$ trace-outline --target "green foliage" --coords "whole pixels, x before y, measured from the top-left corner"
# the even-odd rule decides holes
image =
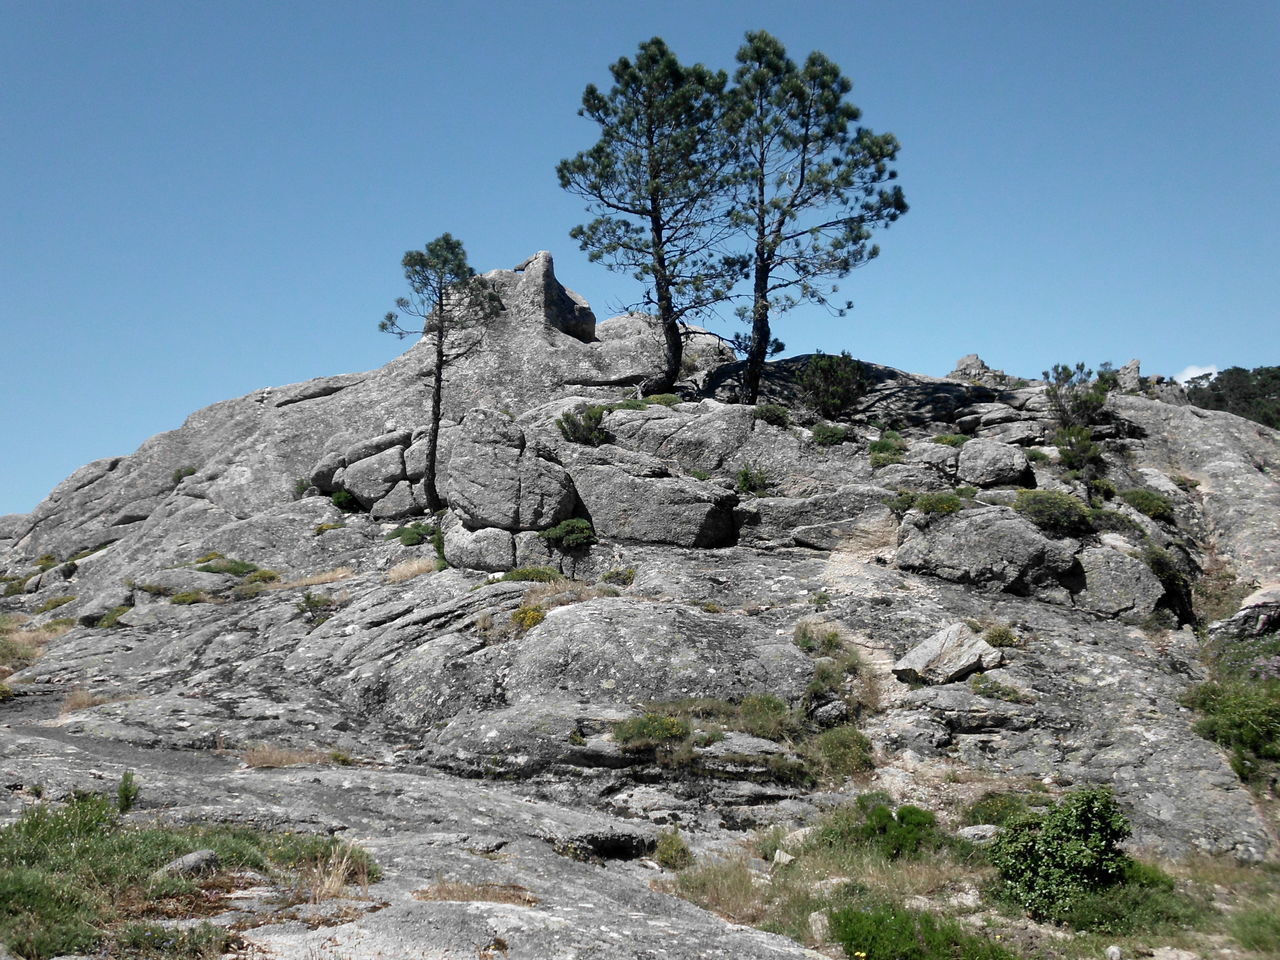
[[[884,430],[879,439],[872,441],[869,446],[870,461],[873,468],[878,468],[901,462],[908,445],[904,438],[897,431],[889,430]]]
[[[837,418],[848,414],[854,406],[866,393],[869,386],[863,366],[847,350],[838,355],[829,355],[818,351],[808,361],[800,372],[797,383],[807,403],[824,417]]]
[[[553,582],[566,579],[562,573],[554,568],[547,566],[534,566],[532,567],[520,567],[503,573],[498,580],[504,581],[527,582]]]
[[[824,422],[819,422],[812,425],[811,432],[813,441],[817,446],[824,447],[835,446],[853,440],[853,435],[851,431],[845,428],[828,424]]]
[[[4,702],[11,699],[17,695],[11,686],[0,680],[0,703]]]
[[[313,531],[313,535],[320,536],[333,530],[345,528],[346,524],[343,522],[327,522],[316,525]]]
[[[956,920],[892,905],[861,905],[837,908],[830,913],[832,937],[844,948],[846,956],[855,960],[1018,960],[1016,955],[996,944],[971,932]]]
[[[3,593],[4,597],[16,596],[23,593],[27,582],[33,578],[36,574],[29,574],[25,576],[4,578],[5,586]]]
[[[364,509],[356,497],[348,491],[340,489],[331,494],[331,502],[340,510],[347,513],[355,513],[362,512]]]
[[[793,635],[793,641],[798,648],[808,653],[816,653],[823,656],[830,656],[838,652],[841,648],[841,639],[839,631],[834,628],[802,621],[796,625]]]
[[[961,499],[957,494],[950,492],[927,492],[917,495],[914,502],[914,508],[922,513],[932,515],[932,514],[947,515],[955,513],[962,509],[963,503]]]
[[[59,561],[55,555],[51,553],[47,553],[39,556],[35,561],[35,565],[40,572],[44,572],[58,565]]]
[[[1216,374],[1206,374],[1192,378],[1186,383],[1188,398],[1191,403],[1206,409],[1226,411],[1280,430],[1280,366],[1261,366],[1248,370],[1234,365]]]
[[[962,822],[966,825],[991,824],[1002,826],[1027,814],[1032,806],[1045,806],[1049,801],[1045,797],[1022,793],[1003,791],[991,791],[980,797],[965,809]]]
[[[666,393],[644,396],[644,401],[648,404],[655,404],[667,407],[672,407],[681,402],[682,398],[676,394]]]
[[[991,699],[996,699],[1012,703],[1027,704],[1034,702],[1034,697],[1015,687],[1003,683],[982,673],[970,677],[969,686],[976,695]]]
[[[1109,391],[1115,386],[1115,375],[1107,363],[1101,364],[1097,379],[1093,380],[1093,371],[1086,368],[1084,362],[1072,366],[1056,363],[1050,371],[1045,371],[1042,376],[1048,383],[1046,394],[1051,412],[1061,428],[1087,427],[1096,423]]]
[[[308,624],[313,627],[319,626],[328,620],[337,604],[333,598],[324,594],[317,594],[307,590],[295,605],[297,610]]]
[[[627,719],[614,725],[613,738],[626,750],[632,752],[648,751],[689,737],[692,731],[689,721],[682,717],[650,712],[637,717]]]
[[[537,605],[522,605],[511,614],[511,622],[521,633],[526,632],[541,623],[545,618],[547,612]]]
[[[662,867],[672,870],[682,870],[694,864],[694,857],[688,845],[678,829],[674,828],[660,832],[656,845],[654,856],[655,861]]]
[[[1190,589],[1190,579],[1177,559],[1169,551],[1148,543],[1140,557],[1152,571],[1168,593],[1181,597],[1187,596]]]
[[[76,600],[75,596],[48,597],[36,610],[36,614],[41,614],[49,612]]]
[[[971,437],[961,434],[941,434],[931,438],[931,442],[956,448],[963,446]]]
[[[280,573],[274,570],[266,569],[257,569],[248,574],[244,579],[244,584],[262,584],[280,581]]]
[[[266,834],[235,827],[134,828],[124,825],[117,814],[122,800],[118,793],[115,803],[100,795],[81,796],[58,808],[43,804],[27,809],[17,821],[0,829],[0,943],[28,960],[78,953],[149,960],[192,958],[212,960],[227,948],[226,931],[198,926],[182,932],[145,922],[126,922],[135,904],[146,903],[160,890],[152,885],[151,874],[167,862],[203,847],[215,850],[224,869],[254,869],[285,879],[281,872],[325,862],[342,843],[332,838]],[[179,881],[164,894],[197,903],[203,899],[195,882]],[[352,861],[376,878],[377,867],[363,850],[352,849]]]
[[[614,438],[601,424],[607,411],[603,405],[592,405],[580,411],[568,411],[557,419],[556,423],[565,439],[570,442],[593,447],[597,447],[611,442]]]
[[[436,527],[416,521],[407,525],[401,526],[385,535],[384,540],[396,539],[405,547],[417,546],[433,538],[436,531]]]
[[[172,482],[175,487],[179,485],[184,478],[194,475],[197,471],[194,466],[184,466],[175,470],[172,475]]]
[[[1021,645],[1021,641],[1009,624],[1000,623],[988,627],[983,634],[983,638],[989,645],[999,648],[1017,647]]]
[[[1143,488],[1135,488],[1119,492],[1120,498],[1130,506],[1152,519],[1171,522],[1175,519],[1171,503],[1162,495],[1154,491]]]
[[[904,805],[894,810],[889,804],[888,797],[880,792],[861,795],[852,807],[839,808],[823,818],[816,824],[808,842],[814,846],[835,849],[855,847],[870,848],[886,859],[915,859],[945,843],[944,835],[937,829],[936,817],[930,812],[912,805]]]
[[[853,725],[845,725],[824,730],[801,745],[801,753],[818,778],[838,781],[872,771],[875,766],[873,749],[869,739]]]
[[[689,475],[693,478],[700,481],[706,481],[710,480],[711,476],[707,471],[696,469],[689,470]]]
[[[540,537],[553,546],[567,552],[582,550],[598,542],[590,521],[579,518],[572,518],[563,521],[551,528],[540,533]]]
[[[1157,867],[1130,860],[1126,864],[1121,881],[1112,885],[1083,892],[1074,898],[1057,919],[1062,923],[1076,930],[1117,935],[1185,930],[1201,921],[1208,912],[1203,904],[1175,891],[1173,879]]]
[[[1039,814],[1030,814],[1010,822],[991,848],[991,861],[1000,875],[1002,895],[1019,904],[1034,918],[1062,921],[1083,895],[1122,882],[1130,859],[1119,848],[1131,831],[1127,820],[1108,789],[1090,788],[1067,794],[1061,801]]]
[[[312,485],[310,479],[305,477],[297,477],[295,481],[293,489],[293,498],[295,501],[303,498],[307,491]]]
[[[778,404],[768,403],[757,405],[753,413],[753,419],[764,422],[777,427],[786,428],[790,422],[790,413],[787,408]]]
[[[236,576],[243,576],[253,573],[259,569],[256,564],[244,561],[228,558],[220,558],[209,563],[198,566],[194,568],[202,572],[221,574],[228,574]]]
[[[629,567],[625,568],[615,568],[608,571],[601,577],[601,581],[605,583],[617,586],[629,586],[633,584],[636,576],[636,571],[634,567]]]
[[[1244,949],[1253,951],[1263,956],[1280,956],[1280,913],[1265,907],[1254,907],[1240,910],[1231,918],[1230,925],[1231,933]]]
[[[1212,681],[1200,685],[1187,695],[1185,704],[1201,712],[1202,716],[1195,727],[1197,733],[1220,744],[1233,753],[1233,766],[1243,780],[1259,780],[1266,768],[1263,761],[1280,761],[1280,678],[1257,680],[1243,679]]]
[[[919,494],[915,491],[900,489],[895,496],[885,501],[885,504],[889,509],[900,517],[913,508]]]
[[[97,628],[111,628],[117,626],[120,618],[133,608],[129,605],[122,605],[113,608],[101,617],[94,626]]]
[[[170,603],[176,605],[191,605],[209,602],[209,597],[202,591],[184,591],[172,595],[169,599]]]
[[[719,196],[727,166],[729,145],[722,129],[726,75],[698,65],[684,67],[659,37],[641,43],[635,59],[621,58],[609,67],[614,85],[606,93],[589,84],[584,92],[580,114],[599,124],[600,138],[594,146],[557,165],[560,186],[584,200],[595,219],[570,231],[591,260],[633,276],[646,286],[644,302],[655,308],[667,351],[664,379],[669,385],[680,372],[683,349],[680,322],[723,299],[738,267],[727,265],[706,234],[722,218]]]
[[[1092,440],[1092,428],[1085,426],[1060,427],[1054,434],[1053,441],[1059,452],[1059,464],[1070,471],[1088,471],[1095,474],[1103,468],[1102,448]]]
[[[1050,459],[1048,454],[1039,449],[1032,448],[1026,451],[1026,456],[1029,462],[1033,464],[1042,463],[1046,462]]]
[[[765,469],[757,464],[749,463],[744,465],[737,471],[737,490],[741,493],[758,496],[766,494],[772,485],[772,481]]]
[[[1042,490],[1019,490],[1013,508],[1052,536],[1081,536],[1089,533],[1092,529],[1086,507],[1076,498],[1063,492]]]
[[[1120,512],[1101,508],[1091,507],[1088,512],[1089,523],[1099,532],[1108,531],[1124,534],[1141,533],[1142,529],[1138,523],[1128,516]]]
[[[131,770],[126,770],[122,775],[117,790],[117,811],[122,815],[128,813],[135,805],[140,792],[135,776]]]

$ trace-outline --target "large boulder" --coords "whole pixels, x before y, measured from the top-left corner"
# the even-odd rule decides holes
[[[1029,463],[1023,451],[1012,445],[989,439],[972,439],[960,448],[956,469],[957,478],[962,482],[979,487],[1021,483],[1029,474]]]
[[[1000,665],[1002,658],[1000,651],[989,644],[966,624],[956,622],[937,632],[915,646],[893,665],[892,671],[899,680],[910,683],[943,684],[959,680],[978,670],[992,669]]]
[[[575,501],[574,487],[565,469],[554,460],[550,450],[536,443],[530,443],[521,427],[503,413],[477,407],[467,413],[451,454],[446,499],[472,528],[495,527],[511,531],[546,529],[571,516]]]
[[[737,498],[719,486],[687,477],[639,476],[619,466],[598,464],[594,465],[575,465],[571,468],[574,485],[598,535],[607,538],[694,547],[717,547],[731,544],[735,537],[733,510]]]
[[[1079,561],[1084,572],[1085,589],[1075,596],[1075,605],[1092,611],[1131,622],[1140,622],[1152,613],[1165,591],[1159,580],[1145,563],[1110,548],[1087,548],[1079,554]]]

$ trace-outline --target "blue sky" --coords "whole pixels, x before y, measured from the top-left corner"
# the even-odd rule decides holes
[[[802,308],[776,326],[790,353],[821,348],[938,376],[971,351],[1006,371],[1033,376],[1053,362],[1142,359],[1145,372],[1173,374],[1190,365],[1280,364],[1280,84],[1280,3],[1080,2],[596,2],[112,2],[4,0],[0,4],[0,357],[0,513],[29,511],[60,479],[91,458],[127,453],[204,405],[262,387],[381,365],[406,346],[375,329],[403,288],[400,255],[447,230],[463,240],[477,270],[511,266],[540,248],[553,251],[561,279],[589,299],[602,319],[637,295],[632,281],[588,263],[567,232],[585,218],[580,202],[557,187],[554,164],[595,141],[595,125],[575,115],[586,83],[608,84],[607,65],[657,34],[683,59],[730,70],[745,30],[769,29],[796,59],[821,49],[850,75],[864,124],[902,141],[898,170],[912,211],[879,238],[882,256],[841,284],[857,307],[844,319]]]

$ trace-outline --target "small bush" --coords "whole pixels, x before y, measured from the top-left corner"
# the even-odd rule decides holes
[[[121,814],[126,814],[135,806],[140,792],[135,776],[131,770],[126,770],[122,775],[117,790],[117,811]]]
[[[1174,521],[1174,514],[1172,505],[1164,496],[1151,490],[1139,488],[1125,490],[1120,492],[1119,497],[1127,504],[1150,518],[1161,521]]]
[[[628,719],[615,724],[613,731],[613,737],[625,750],[635,752],[646,751],[688,738],[692,731],[689,721],[682,717],[651,712],[638,717]]]
[[[831,656],[841,649],[841,638],[838,630],[827,626],[808,622],[801,622],[796,625],[793,635],[793,641],[797,647],[808,653],[816,653],[823,656]]]
[[[817,446],[824,447],[834,446],[853,440],[853,433],[846,428],[833,425],[823,422],[819,422],[812,425],[811,432],[813,441]]]
[[[547,583],[567,579],[560,571],[548,566],[534,566],[532,567],[520,567],[503,573],[499,579],[501,581],[528,582],[540,582]]]
[[[432,538],[435,532],[435,528],[421,522],[414,522],[398,528],[385,535],[386,540],[397,539],[404,547],[411,547],[420,545]]]
[[[807,402],[822,416],[828,418],[837,418],[849,411],[857,401],[866,394],[869,385],[863,366],[846,351],[838,355],[828,355],[818,351],[805,365],[798,378],[798,385]]]
[[[903,805],[895,811],[889,805],[887,796],[881,793],[871,793],[860,796],[855,805],[836,809],[818,822],[808,842],[816,847],[833,849],[870,848],[888,860],[917,858],[926,851],[942,845],[945,839],[937,829],[935,816],[928,811],[911,805]]]
[[[546,618],[546,613],[541,607],[523,605],[511,614],[511,622],[521,633],[526,632],[541,623]]]
[[[48,597],[37,609],[35,614],[41,614],[49,612],[76,600],[75,596]]]
[[[786,407],[776,404],[767,403],[757,405],[753,414],[753,419],[781,428],[787,428],[790,423],[790,412]]]
[[[608,571],[601,577],[602,582],[617,586],[629,586],[633,584],[636,576],[636,571],[634,567],[628,567],[626,568],[615,568]]]
[[[962,822],[966,825],[991,824],[1002,826],[1028,813],[1033,801],[1039,801],[1039,806],[1049,802],[1043,797],[1031,797],[1027,794],[1002,791],[993,791],[985,794],[968,806],[963,815]]]
[[[700,481],[707,481],[711,479],[711,474],[706,471],[698,469],[689,470],[689,475],[693,478]]]
[[[280,581],[280,576],[279,572],[268,569],[257,569],[248,574],[244,579],[244,583],[249,584],[262,584]]]
[[[949,515],[960,511],[963,506],[963,502],[957,494],[949,492],[931,492],[919,494],[915,499],[914,508],[925,514]]]
[[[854,726],[844,725],[823,731],[804,743],[801,748],[802,754],[815,774],[821,778],[838,781],[872,771],[875,766],[872,745],[866,736]]]
[[[257,565],[249,562],[228,558],[221,558],[196,567],[197,571],[219,574],[228,574],[236,576],[245,576],[258,570]]]
[[[991,861],[1000,875],[1002,895],[1019,904],[1035,919],[1059,920],[1065,918],[1074,905],[1084,894],[1122,882],[1129,860],[1119,847],[1131,831],[1110,790],[1095,788],[1072,792],[1041,814],[1028,815],[1010,822],[991,848]]]
[[[184,466],[175,470],[172,475],[172,482],[175,487],[179,485],[184,478],[194,475],[197,472],[195,467],[191,466]]]
[[[133,608],[128,605],[121,605],[113,608],[101,617],[94,626],[97,628],[109,628],[116,627],[120,618]]]
[[[1242,947],[1265,956],[1280,956],[1280,913],[1268,908],[1249,908],[1237,912],[1230,921],[1230,928],[1233,935]]]
[[[694,864],[694,857],[687,843],[675,827],[660,833],[656,845],[654,858],[659,865],[669,870],[682,870]]]
[[[832,938],[843,946],[847,956],[856,960],[1017,960],[1017,956],[985,938],[970,932],[956,920],[890,905],[846,906],[830,913]]]
[[[563,521],[555,526],[540,533],[540,537],[553,546],[564,551],[575,551],[584,549],[598,542],[590,521],[579,518],[572,518]]]
[[[210,598],[202,591],[184,591],[172,595],[169,599],[170,603],[176,605],[191,605],[209,602]]]
[[[956,448],[963,446],[971,437],[961,434],[941,434],[931,438],[931,442]]]
[[[955,494],[962,499],[969,500],[976,498],[978,491],[976,487],[970,486],[962,486],[955,489]]]
[[[999,648],[1017,647],[1021,645],[1021,641],[1009,624],[994,624],[986,629],[983,634],[983,638],[989,645]]]
[[[908,445],[904,438],[897,432],[892,430],[884,430],[880,438],[871,442],[869,448],[871,466],[876,469],[901,462]]]
[[[1089,533],[1092,529],[1086,508],[1077,498],[1063,492],[1040,490],[1020,490],[1015,498],[1014,509],[1025,516],[1042,529],[1054,536],[1077,536]]]
[[[649,395],[644,398],[645,402],[649,404],[655,404],[670,407],[682,402],[682,398],[677,395],[668,393],[663,394]]]
[[[913,508],[919,495],[917,492],[903,489],[900,489],[895,496],[885,501],[885,505],[894,513],[900,517]]]
[[[51,553],[47,553],[39,556],[35,561],[35,565],[40,572],[44,572],[58,565],[59,561],[55,555]]]
[[[1034,464],[1047,462],[1050,458],[1043,450],[1033,448],[1026,451],[1026,457],[1029,462]]]
[[[1059,452],[1059,463],[1068,470],[1090,470],[1098,472],[1103,465],[1102,448],[1092,440],[1092,429],[1086,426],[1061,427],[1055,434],[1053,441]]]
[[[1094,507],[1089,509],[1088,514],[1089,522],[1099,532],[1114,532],[1124,534],[1141,533],[1142,529],[1139,524],[1128,516],[1120,512],[1107,509]]]
[[[358,499],[351,492],[344,490],[336,490],[330,497],[331,502],[340,510],[347,513],[355,513],[362,512],[363,508]]]
[[[757,464],[744,464],[737,473],[737,488],[740,493],[759,496],[764,495],[773,484],[767,472]]]
[[[306,493],[312,486],[310,479],[303,477],[297,477],[293,487],[293,498],[295,501],[303,498]]]
[[[1261,761],[1280,761],[1280,680],[1221,680],[1201,684],[1187,695],[1184,704],[1204,714],[1194,727],[1198,734],[1219,744],[1233,753],[1233,767],[1243,780],[1258,780],[1263,769]]]
[[[337,604],[333,598],[324,594],[317,594],[307,590],[296,603],[296,608],[310,626],[315,627],[321,625],[330,618],[332,610],[336,608]]]
[[[603,427],[602,422],[607,410],[603,405],[592,405],[579,412],[569,411],[557,419],[557,425],[565,439],[570,442],[593,447],[597,447],[612,442],[612,435]]]

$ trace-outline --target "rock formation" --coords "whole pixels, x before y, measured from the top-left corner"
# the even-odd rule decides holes
[[[1193,570],[1220,558],[1263,587],[1241,613],[1210,630],[1257,633],[1279,623],[1280,495],[1280,434],[1236,417],[1134,395],[1113,395],[1097,430],[1115,486],[1159,492],[1172,512],[1156,519],[1113,499],[1114,528],[1057,536],[1014,508],[1019,487],[1086,497],[1082,483],[1058,467],[1043,386],[1017,386],[970,356],[955,379],[927,378],[868,364],[872,386],[850,419],[846,442],[823,447],[804,426],[773,427],[730,399],[738,369],[713,337],[695,335],[682,396],[626,403],[662,363],[662,344],[643,317],[597,323],[587,303],[557,282],[549,253],[538,253],[517,270],[488,273],[505,307],[480,348],[449,370],[441,462],[446,515],[422,516],[426,351],[416,346],[382,369],[260,391],[208,407],[130,455],[87,464],[28,515],[0,517],[0,570],[9,583],[0,611],[74,625],[8,682],[19,695],[0,705],[0,813],[114,782],[125,769],[138,771],[142,814],[348,830],[388,865],[387,908],[314,931],[270,924],[244,936],[280,957],[306,957],[324,939],[353,956],[391,955],[415,937],[479,946],[500,937],[514,957],[797,957],[813,955],[788,939],[737,927],[648,887],[657,830],[678,824],[699,850],[722,848],[754,827],[797,826],[820,810],[872,787],[948,809],[956,770],[988,783],[1032,777],[1055,791],[1096,783],[1114,787],[1143,849],[1261,859],[1272,850],[1272,831],[1218,747],[1196,736],[1179,698],[1203,673],[1186,611],[1140,556],[1152,544]],[[731,731],[723,743],[691,743],[680,767],[616,740],[613,726],[657,703],[707,698],[734,703],[758,693],[780,698],[815,731],[857,722],[874,744],[878,771],[864,781],[819,783],[778,774],[800,762],[796,745]],[[444,874],[520,884],[537,893],[542,908],[421,903],[404,892]],[[360,769],[239,770],[224,752],[259,743],[350,753]],[[832,658],[797,641],[810,630],[828,631],[862,666],[815,687]],[[600,403],[605,444],[570,443],[556,422]],[[802,408],[791,359],[770,365],[763,382],[768,398]],[[109,701],[58,717],[56,701],[72,687],[98,692]],[[890,423],[899,427],[901,454],[874,466],[867,452]],[[898,496],[960,489],[955,512],[934,512]],[[553,535],[570,518],[590,521],[597,543],[572,548]],[[1005,624],[1020,642],[997,650],[979,634]],[[501,580],[516,567],[573,580]],[[449,568],[429,573],[438,545]]]

